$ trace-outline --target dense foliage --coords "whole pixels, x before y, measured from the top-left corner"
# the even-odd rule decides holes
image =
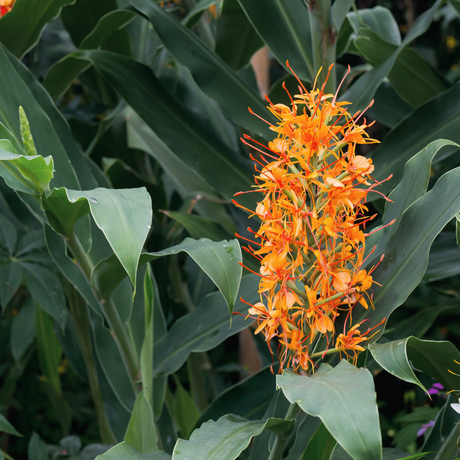
[[[157,2],[153,0],[0,0],[0,458],[42,460],[61,458],[110,460],[114,459],[369,460],[458,458],[459,416],[455,390],[460,389],[460,354],[454,344],[460,336],[460,242],[459,77],[460,2],[365,2],[346,0],[192,0]]]

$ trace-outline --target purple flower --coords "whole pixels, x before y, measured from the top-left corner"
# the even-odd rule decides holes
[[[431,420],[429,423],[422,425],[422,427],[417,433],[417,437],[424,435],[428,428],[433,427],[435,422],[433,421],[435,420]]]

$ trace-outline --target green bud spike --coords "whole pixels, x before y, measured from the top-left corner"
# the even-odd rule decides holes
[[[19,107],[20,129],[21,135],[23,143],[27,156],[34,156],[38,155],[31,132],[29,123],[26,115],[24,110],[22,106]]]

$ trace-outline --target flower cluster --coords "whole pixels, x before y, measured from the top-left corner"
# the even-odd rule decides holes
[[[11,11],[12,7],[14,6],[15,0],[0,0],[0,17],[4,16],[4,15],[10,11]]]
[[[294,369],[314,370],[314,358],[325,354],[312,352],[320,337],[327,337],[328,343],[335,335],[335,320],[343,311],[347,316],[348,329],[337,336],[334,349],[324,351],[344,353],[355,360],[370,331],[360,332],[361,323],[352,326],[352,310],[358,303],[367,309],[373,301],[369,291],[373,283],[371,272],[362,268],[365,261],[365,224],[375,216],[368,217],[368,209],[365,205],[366,195],[379,184],[371,177],[374,167],[371,160],[356,153],[356,145],[377,142],[369,138],[365,130],[368,126],[365,119],[358,125],[363,113],[350,114],[346,108],[347,102],[337,102],[336,95],[324,94],[324,87],[307,91],[299,80],[299,94],[291,98],[291,106],[269,103],[269,109],[279,122],[269,128],[278,135],[267,147],[246,136],[242,141],[258,151],[256,162],[255,188],[264,195],[254,211],[248,210],[262,221],[260,228],[254,235],[256,242],[244,249],[261,261],[259,292],[262,300],[249,308],[249,315],[259,321],[256,333],[263,332],[268,343],[275,337],[279,338],[281,368],[292,365]]]

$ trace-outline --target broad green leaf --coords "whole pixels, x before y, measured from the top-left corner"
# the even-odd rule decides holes
[[[263,136],[272,137],[271,132],[268,128],[267,124],[249,113],[248,106],[256,113],[270,122],[274,122],[274,118],[268,110],[259,95],[253,91],[237,76],[233,70],[214,53],[189,30],[181,25],[174,17],[170,15],[154,2],[146,0],[131,0],[131,4],[149,18],[168,51],[182,64],[189,69],[197,83],[204,93],[216,101],[229,118],[246,129]],[[211,73],[214,78],[208,78]]]
[[[49,458],[46,444],[40,437],[37,433],[33,432],[30,440],[28,446],[28,460],[49,460]]]
[[[8,185],[15,190],[30,194],[40,195],[44,190],[49,191],[49,183],[53,177],[54,165],[51,155],[45,158],[39,155],[33,156],[28,156],[15,153],[11,153],[14,149],[10,141],[4,140],[0,140],[0,174]]]
[[[209,9],[212,6],[218,4],[218,0],[199,0],[190,10],[181,22],[185,26],[189,28],[193,28],[193,27],[200,19],[205,11]],[[217,12],[220,9],[220,5],[217,6]]]
[[[292,429],[294,424],[293,420],[287,420],[271,418],[266,421],[249,421],[238,416],[234,415],[226,415],[215,421],[211,420],[203,424],[199,429],[194,431],[191,436],[189,441],[179,439],[175,445],[172,460],[192,459],[209,460],[217,458],[220,460],[235,460],[243,450],[246,449],[253,437],[259,435],[265,428],[275,432],[279,430],[285,430]]]
[[[62,351],[54,331],[53,321],[46,311],[38,306],[35,307],[36,321],[37,347],[40,366],[44,375],[54,391],[57,395],[61,395],[61,387],[58,369],[61,359]]]
[[[4,416],[0,414],[0,432],[11,434],[15,436],[22,436],[11,424]]]
[[[271,365],[265,367],[257,373],[234,385],[221,393],[208,407],[194,426],[198,427],[206,421],[211,419],[216,420],[229,412],[251,420],[261,418],[272,399],[275,389],[275,377],[271,371]]]
[[[439,412],[435,420],[435,424],[426,437],[421,450],[427,453],[427,457],[431,460],[441,460],[450,457],[456,458],[458,451],[458,424],[460,420],[459,414],[451,408],[451,404],[458,401],[452,394],[447,396],[446,401],[444,405]]]
[[[38,41],[42,31],[46,24],[53,19],[58,16],[62,8],[74,0],[35,0],[32,2],[25,0],[18,0],[15,4],[11,12],[4,16],[0,24],[0,42],[16,56],[21,59]]]
[[[178,378],[175,378],[176,387],[174,396],[171,395],[172,401],[171,407],[173,416],[178,426],[180,433],[183,438],[188,439],[200,415],[199,411],[193,399],[187,391],[182,386]]]
[[[0,266],[0,298],[3,311],[18,289],[21,284],[23,277],[23,271],[20,264],[12,261],[10,263]]]
[[[51,271],[40,265],[24,262],[20,264],[23,272],[26,285],[34,301],[59,324],[61,330],[63,329],[67,318],[67,311],[65,298],[61,283],[57,276]]]
[[[383,82],[376,91],[374,98],[374,105],[366,112],[369,116],[385,126],[393,128],[397,125],[407,116],[412,112],[412,107],[400,98],[389,83]]]
[[[307,82],[313,81],[314,77],[310,24],[310,20],[307,6],[300,0],[238,0],[249,20],[273,53],[281,65],[286,66],[287,60],[298,77]]]
[[[293,445],[289,451],[289,454],[286,458],[286,460],[300,460],[306,446],[317,430],[322,423],[320,418],[307,415],[303,421],[299,426],[297,431],[295,440]]]
[[[37,151],[42,154],[52,154],[55,172],[51,187],[64,186],[75,189],[79,189],[81,185],[87,189],[96,188],[97,184],[89,167],[88,159],[83,156],[72,136],[70,129],[66,121],[54,105],[46,92],[29,71],[20,61],[0,47],[0,87],[8,88],[8,94],[0,92],[0,121],[14,136],[18,145],[22,145],[18,112],[19,105],[23,107],[29,120],[31,131]],[[77,171],[79,176],[78,180],[73,167]],[[42,2],[37,1],[34,5],[38,5]],[[25,0],[22,4],[28,4]]]
[[[344,359],[334,368],[326,364],[321,364],[320,368],[311,376],[302,376],[286,372],[282,375],[277,375],[277,386],[281,388],[288,400],[292,403],[297,403],[307,414],[319,417],[332,435],[343,448],[354,458],[362,460],[371,459],[380,460],[382,448],[376,396],[373,383],[373,379],[368,369],[357,369]]]
[[[65,244],[63,238],[52,230],[49,226],[45,226],[44,230],[47,248],[51,257],[64,275],[80,294],[94,311],[102,317],[103,313],[92,289],[88,281],[78,266],[67,256]]]
[[[185,228],[192,238],[196,239],[205,238],[215,241],[221,241],[230,237],[231,237],[220,225],[210,220],[197,215],[184,212],[170,211],[165,211],[166,215],[177,222]]]
[[[250,59],[257,50],[261,48],[264,44],[243,11],[237,0],[225,0],[222,5],[221,11],[218,18],[216,33],[216,38],[215,51],[218,56],[235,71],[240,69],[249,63]]]
[[[101,51],[81,51],[74,55],[89,60],[114,88],[172,151],[192,169],[198,172],[212,187],[226,198],[231,199],[236,192],[249,189],[252,184],[252,172],[248,162],[241,155],[237,155],[225,144],[204,128],[195,120],[196,116],[188,109],[166,92],[149,67],[118,55]],[[254,199],[243,196],[240,203],[253,205]],[[225,171],[225,181],[220,174],[215,171]]]
[[[390,10],[381,6],[377,6],[371,9],[359,9],[358,12],[348,12],[347,17],[355,33],[359,34],[363,28],[373,31],[376,35],[386,42],[397,46],[401,44],[401,37],[398,24]]]
[[[17,240],[17,231],[15,227],[11,221],[0,214],[0,245],[7,249],[9,254],[12,255],[15,251],[16,244]]]
[[[441,139],[431,143],[407,161],[404,168],[402,179],[389,196],[390,202],[386,202],[384,216],[382,222],[383,225],[387,225],[395,219],[395,223],[384,228],[371,236],[368,247],[372,248],[374,244],[377,244],[377,249],[374,257],[380,255],[386,248],[392,236],[396,231],[401,221],[403,214],[414,202],[425,194],[427,189],[430,176],[432,160],[441,149],[446,146],[459,146],[451,141]]]
[[[401,97],[413,107],[418,107],[422,105],[430,99],[448,88],[446,84],[423,58],[414,50],[408,48],[404,48],[401,52],[396,60],[392,69],[388,75],[388,78],[392,86]],[[397,46],[383,40],[372,30],[360,29],[358,37],[354,42],[362,57],[375,66],[389,58],[395,51]]]
[[[381,285],[373,287],[374,293],[373,301],[375,310],[365,312],[360,309],[355,315],[355,321],[366,317],[371,320],[371,325],[376,325],[391,314],[393,310],[403,303],[408,296],[419,283],[427,267],[429,250],[434,239],[445,226],[460,210],[460,197],[456,185],[460,177],[460,168],[456,168],[443,175],[431,190],[412,204],[403,214],[398,227],[394,233],[385,249],[385,256],[383,261],[375,270],[372,275],[374,280]]]
[[[68,90],[71,84],[73,79],[90,66],[87,62],[75,58],[70,54],[53,64],[49,70],[43,82],[43,86],[46,88],[53,100],[57,99]],[[108,13],[99,19],[97,24],[90,34],[83,39],[78,49],[96,49],[99,47],[115,33],[130,23],[135,18],[135,13],[124,10],[117,10]]]
[[[196,192],[200,191],[200,196],[204,193],[208,195],[214,195],[218,198],[212,188],[201,174],[201,171],[195,170],[196,164],[192,167],[180,158],[180,154],[174,153],[131,108],[126,111],[128,144],[129,148],[135,148],[144,151],[154,158],[159,163],[169,180],[182,198],[185,200],[191,195],[196,196]],[[207,200],[198,200],[194,208],[204,217],[210,219],[217,218],[220,223],[227,228],[232,228],[232,233],[234,225],[233,222],[226,213],[221,204]],[[189,142],[184,137],[184,148],[188,148],[186,142]],[[207,158],[203,156],[203,161]]]
[[[142,253],[139,264],[143,264],[164,256],[177,254],[181,252],[186,252],[214,282],[224,297],[231,313],[238,293],[242,272],[241,262],[242,258],[241,249],[237,240],[216,242],[206,239],[194,240],[187,237],[182,243],[159,252]],[[92,280],[98,291],[105,296],[109,296],[117,285],[125,276],[116,258],[112,256],[97,265],[93,272]]]
[[[235,303],[234,312],[237,313],[230,330],[230,321],[224,300],[219,292],[207,296],[192,312],[185,315],[175,322],[167,334],[155,343],[154,364],[154,375],[166,375],[176,372],[184,363],[191,352],[200,352],[210,350],[229,337],[249,326],[251,320],[244,320],[249,306],[239,300]],[[246,302],[253,303],[257,302],[259,298],[257,291],[258,279],[254,274],[242,278],[239,294]]]
[[[389,58],[370,71],[365,73],[343,96],[340,100],[352,101],[354,110],[361,110],[365,109],[372,99],[375,92],[383,80],[391,71],[396,60],[401,52],[406,46],[425,32],[431,23],[438,9],[445,0],[437,0],[431,8],[418,17],[402,42]]]
[[[336,32],[338,34],[343,24],[346,19],[348,13],[353,4],[353,0],[346,0],[348,1],[336,2],[333,4],[331,9],[333,21],[335,26]]]
[[[323,423],[318,428],[313,436],[309,442],[307,447],[304,452],[301,458],[303,460],[315,459],[316,460],[329,460],[334,447],[337,443],[327,429]]]
[[[109,450],[105,453],[96,457],[96,459],[103,460],[171,460],[171,456],[162,451],[153,453],[143,454],[137,451],[133,448],[126,442],[122,442]]]
[[[42,229],[32,230],[28,232],[20,238],[17,244],[15,255],[17,258],[23,255],[42,248],[45,247],[45,243]]]
[[[424,454],[421,454],[414,456],[407,457],[407,452],[404,452],[398,449],[388,448],[384,448],[383,451],[382,460],[399,460],[423,458],[418,456]],[[336,445],[329,460],[354,460],[351,456],[347,454],[339,444]]]
[[[36,333],[36,327],[35,320],[36,316],[34,304],[30,301],[23,304],[18,314],[14,318],[12,323],[10,341],[11,352],[16,362],[19,363],[25,352],[35,339]]]
[[[454,372],[457,366],[453,360],[460,361],[460,354],[456,348],[451,342],[441,341],[422,340],[412,336],[402,340],[398,340],[391,342],[370,344],[369,348],[375,360],[385,369],[392,374],[401,379],[417,385],[426,392],[428,392],[415,375],[412,368],[418,369],[433,378],[436,382],[440,382],[446,389],[451,390],[460,388],[460,377],[449,372],[448,369]]]
[[[76,221],[82,216],[90,212],[97,226],[101,229],[114,252],[135,287],[137,266],[140,254],[151,225],[152,213],[150,196],[145,188],[116,190],[100,188],[88,191],[79,191],[62,189],[54,189],[52,193],[43,203],[48,219],[54,229],[65,236],[70,236]]]
[[[154,422],[152,409],[144,395],[143,390],[138,396],[135,403],[131,417],[125,436],[124,441],[137,450],[142,453],[148,453],[158,451],[156,430]]]
[[[428,266],[423,279],[427,282],[431,282],[459,274],[460,274],[460,249],[455,236],[455,232],[442,232],[435,240],[430,251]]]
[[[94,312],[90,311],[91,321],[91,325],[96,354],[100,365],[109,386],[119,402],[127,413],[131,413],[135,403],[136,398],[132,381],[118,346],[111,332],[104,326],[102,318]]]

